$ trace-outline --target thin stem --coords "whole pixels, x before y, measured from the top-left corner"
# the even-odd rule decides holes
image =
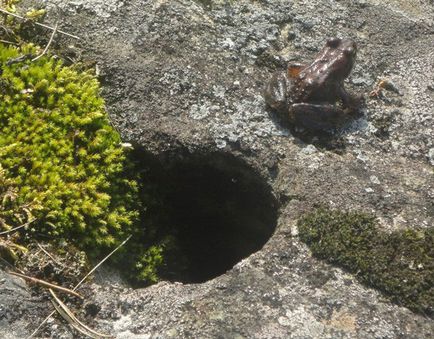
[[[36,57],[32,59],[32,63],[33,62],[37,60],[47,53],[49,46],[50,46],[57,31],[58,23],[56,22],[55,26],[48,43],[42,53],[37,56]]]
[[[91,274],[104,262],[112,255],[129,240],[132,236],[133,235],[130,235],[119,245],[102,260],[78,283],[73,289],[74,292],[87,278],[90,274]],[[54,315],[56,311],[52,311],[41,323],[35,330],[27,339],[33,338],[39,331],[48,320]]]
[[[0,235],[2,235],[10,233],[15,231],[19,229],[27,226],[32,223],[32,222],[36,220],[37,219],[33,219],[31,220],[26,223],[11,229],[6,231],[0,232]]]
[[[21,16],[14,13],[12,13],[0,8],[0,12],[25,21],[27,20],[26,18]],[[35,25],[49,29],[53,31],[55,28],[52,27],[38,22],[33,22]],[[58,31],[58,32],[64,35],[71,37],[75,39],[80,40],[80,38],[79,37],[63,31],[59,30]]]

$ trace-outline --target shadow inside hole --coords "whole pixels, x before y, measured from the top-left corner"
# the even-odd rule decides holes
[[[255,171],[243,162],[230,155],[219,153],[196,155],[187,154],[176,158],[158,158],[141,151],[135,159],[141,159],[142,180],[141,185],[141,195],[144,201],[149,202],[149,197],[156,197],[143,213],[143,222],[146,228],[146,239],[152,239],[146,245],[161,242],[170,243],[165,248],[165,264],[159,270],[159,277],[165,280],[189,283],[197,283],[206,281],[222,274],[233,267],[237,262],[262,248],[275,230],[277,215],[277,204],[268,185]]]

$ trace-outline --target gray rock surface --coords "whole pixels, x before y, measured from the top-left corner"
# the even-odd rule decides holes
[[[10,275],[1,270],[0,271],[0,321],[1,337],[6,339],[11,338],[21,338],[26,337],[29,333],[22,324],[28,325],[39,321],[39,315],[43,314],[46,308],[46,304],[38,297],[32,296],[25,282],[21,279]]]
[[[160,283],[148,288],[134,290],[120,283],[96,281],[92,286],[91,302],[100,309],[93,319],[95,328],[113,333],[119,338],[432,338],[434,327],[432,320],[390,303],[378,292],[358,283],[355,277],[312,257],[307,247],[298,240],[295,224],[298,217],[318,203],[341,209],[356,209],[376,213],[385,230],[433,226],[434,212],[433,138],[434,134],[434,23],[434,7],[431,1],[366,0],[350,1],[184,1],[48,0],[39,2],[48,8],[47,22],[60,21],[62,29],[82,37],[81,41],[61,41],[86,60],[95,61],[104,88],[103,92],[111,118],[126,142],[131,142],[156,155],[218,151],[238,157],[255,169],[281,203],[276,231],[264,247],[221,276],[202,284]],[[272,71],[291,61],[311,60],[329,36],[349,37],[357,41],[359,48],[357,64],[345,86],[366,96],[364,116],[336,133],[332,143],[307,143],[279,124],[267,110],[261,92]],[[44,317],[48,310],[30,323],[28,317],[8,319],[7,333],[30,333]],[[56,337],[72,337],[72,332],[55,320],[43,333]],[[367,97],[379,80],[386,80],[389,84],[378,97]],[[38,2],[27,0],[24,5],[29,6]],[[0,316],[0,325],[4,332],[5,323]],[[16,299],[25,299],[30,297],[19,294]]]

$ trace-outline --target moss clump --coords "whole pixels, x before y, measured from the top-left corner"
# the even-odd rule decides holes
[[[126,255],[128,262],[141,279],[152,282],[156,280],[156,268],[162,261],[158,248],[152,248],[146,251],[138,242],[143,240],[143,229],[139,226],[137,183],[126,175],[127,160],[119,135],[110,124],[104,109],[104,103],[99,94],[99,84],[93,76],[62,65],[61,61],[44,56],[32,62],[31,58],[17,59],[22,55],[35,55],[35,48],[30,45],[19,48],[0,45],[0,208],[0,231],[8,230],[31,219],[36,219],[30,226],[19,230],[21,242],[39,238],[57,240],[65,239],[92,256],[96,256],[114,247],[132,233],[136,236],[127,244],[134,247],[135,255]]]
[[[33,211],[41,207],[36,201],[29,202],[24,205],[19,203],[18,192],[17,188],[13,186],[12,180],[5,177],[5,172],[0,163],[0,232],[5,231],[9,231],[16,227],[29,223],[34,219],[32,215]]]
[[[298,222],[298,227],[301,240],[309,245],[314,255],[331,263],[336,264],[356,274],[361,281],[386,293],[392,301],[418,312],[433,316],[434,306],[434,228],[401,231],[388,234],[378,229],[376,217],[358,212],[344,212],[320,208],[301,218]]]

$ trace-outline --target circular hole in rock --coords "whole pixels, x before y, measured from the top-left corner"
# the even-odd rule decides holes
[[[264,179],[244,162],[230,155],[222,153],[202,154],[190,154],[156,157],[142,151],[135,158],[140,159],[140,169],[142,173],[141,194],[144,202],[149,202],[149,196],[154,198],[143,214],[143,225],[152,225],[147,235],[154,241],[170,238],[173,245],[165,254],[165,263],[159,272],[159,277],[166,280],[187,283],[200,283],[221,275],[234,266],[239,261],[262,248],[274,232],[277,218],[277,203]]]

